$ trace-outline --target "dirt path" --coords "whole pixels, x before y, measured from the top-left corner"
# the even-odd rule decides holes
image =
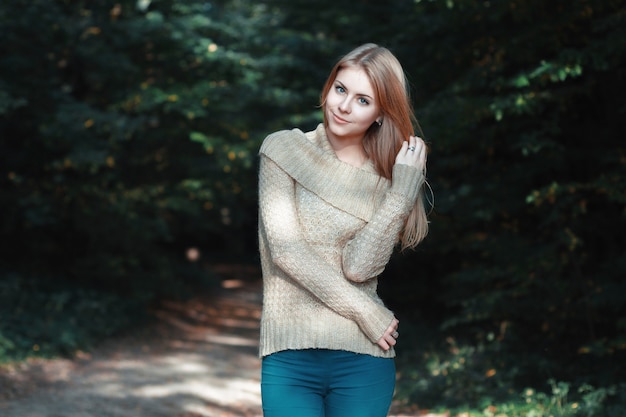
[[[166,303],[158,310],[159,324],[147,331],[108,342],[90,354],[83,354],[72,360],[38,360],[0,371],[0,417],[142,417],[261,416],[259,378],[260,362],[257,358],[258,334],[261,300],[260,282],[249,278],[250,271],[235,271],[245,277],[244,281],[231,276],[223,282],[223,289],[218,296],[200,296],[183,303]]]
[[[261,283],[255,269],[235,269],[230,268],[215,271],[224,277],[221,291],[211,296],[199,296],[182,303],[165,303],[157,312],[159,323],[155,326],[135,334],[109,341],[90,354],[79,354],[74,360],[36,360],[11,368],[0,369],[0,417],[225,417],[230,416],[253,417],[262,416],[260,394],[260,361],[257,357],[259,322],[261,306]]]

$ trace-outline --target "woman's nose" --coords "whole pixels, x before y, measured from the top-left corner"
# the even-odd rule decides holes
[[[349,98],[347,96],[340,104],[339,106],[340,110],[346,113],[348,113],[351,111],[350,102]]]

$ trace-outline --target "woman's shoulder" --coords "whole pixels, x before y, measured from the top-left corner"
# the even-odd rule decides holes
[[[280,130],[267,135],[263,141],[260,148],[259,153],[266,154],[277,147],[284,150],[302,146],[303,141],[315,142],[315,139],[319,131],[319,127],[314,130],[305,132],[298,128]]]
[[[283,143],[297,137],[304,137],[305,135],[303,131],[297,128],[292,129],[288,130],[287,129],[274,132],[266,136],[261,145],[260,152],[262,153],[270,147],[274,146],[278,143]]]

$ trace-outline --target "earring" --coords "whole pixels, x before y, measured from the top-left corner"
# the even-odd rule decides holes
[[[378,125],[379,126],[383,125],[382,124],[382,119],[380,120],[376,120],[376,122]]]

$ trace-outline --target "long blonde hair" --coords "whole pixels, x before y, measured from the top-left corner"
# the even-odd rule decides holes
[[[321,106],[325,106],[327,96],[339,72],[343,69],[349,67],[362,69],[367,75],[373,87],[376,101],[380,108],[382,116],[382,125],[375,123],[369,128],[364,137],[363,144],[365,151],[374,164],[376,171],[383,177],[391,180],[396,156],[402,145],[414,131],[414,125],[418,130],[419,136],[423,137],[423,133],[415,116],[411,105],[407,80],[401,65],[395,56],[387,49],[372,43],[368,43],[356,48],[343,57],[333,68],[322,90],[321,97]],[[424,202],[424,186],[422,186],[415,205],[410,213],[400,238],[402,250],[415,247],[425,238],[428,232],[428,222]]]

